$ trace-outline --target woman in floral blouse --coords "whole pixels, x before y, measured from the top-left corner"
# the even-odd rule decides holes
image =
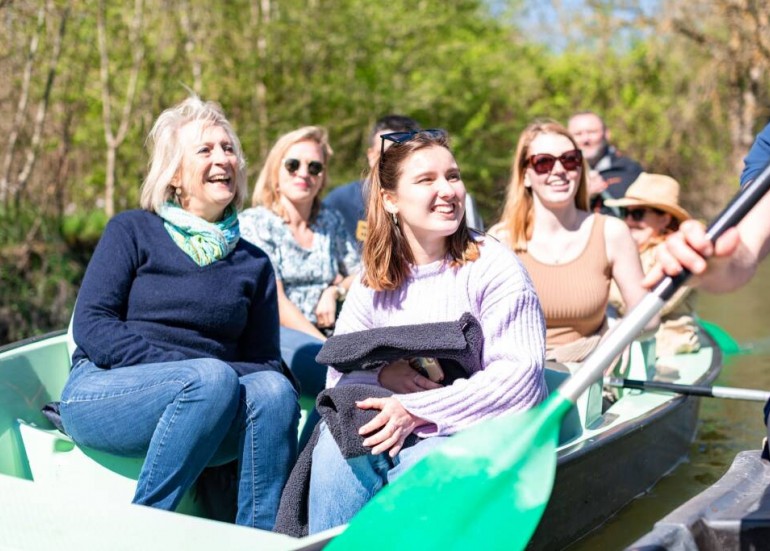
[[[243,237],[263,249],[271,259],[277,280],[282,356],[299,380],[304,395],[314,396],[324,388],[326,369],[315,362],[315,356],[335,324],[338,302],[343,299],[359,266],[360,258],[354,239],[344,228],[341,215],[335,210],[321,205],[319,194],[328,181],[327,164],[332,153],[325,128],[309,126],[288,133],[280,137],[269,153],[257,181],[252,198],[253,207],[244,211],[239,217]],[[302,436],[310,435],[306,429]]]

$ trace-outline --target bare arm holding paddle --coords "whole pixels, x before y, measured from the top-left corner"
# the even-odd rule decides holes
[[[693,283],[710,292],[723,293],[732,291],[747,283],[753,276],[756,271],[758,263],[764,259],[770,251],[770,196],[765,196],[736,228],[726,231],[714,244],[706,237],[705,226],[699,222],[693,220],[683,223],[679,231],[669,237],[664,244],[658,247],[657,256],[658,263],[648,274],[644,282],[646,286],[651,287],[664,275],[677,275],[684,269],[690,270],[694,276]]]

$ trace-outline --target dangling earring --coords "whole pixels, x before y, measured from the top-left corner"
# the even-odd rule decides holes
[[[397,227],[398,227],[398,219],[396,213],[391,213],[394,225]]]

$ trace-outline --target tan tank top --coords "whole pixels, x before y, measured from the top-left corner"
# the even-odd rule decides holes
[[[593,225],[586,247],[576,259],[562,264],[544,264],[525,252],[518,254],[529,273],[541,302],[546,320],[546,340],[548,348],[573,342],[582,337],[588,337],[598,332],[604,326],[611,276],[611,267],[607,258],[604,234],[605,215],[595,214]]]

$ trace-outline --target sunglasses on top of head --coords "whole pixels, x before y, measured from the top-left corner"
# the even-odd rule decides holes
[[[528,163],[537,174],[549,174],[553,170],[557,160],[559,161],[565,170],[572,171],[582,167],[583,156],[580,150],[576,149],[562,153],[559,157],[546,153],[533,155],[528,159]]]
[[[418,135],[422,134],[432,139],[437,139],[446,138],[446,132],[442,129],[424,129],[426,130],[405,131],[386,133],[380,135],[381,140],[381,147],[380,158],[384,154],[386,141],[392,142],[395,144],[401,144],[409,141],[413,139]]]
[[[302,163],[299,159],[289,158],[284,160],[283,165],[289,174],[295,174],[299,169]],[[309,161],[307,164],[307,170],[309,175],[314,176],[321,174],[324,170],[324,164],[319,161]]]

